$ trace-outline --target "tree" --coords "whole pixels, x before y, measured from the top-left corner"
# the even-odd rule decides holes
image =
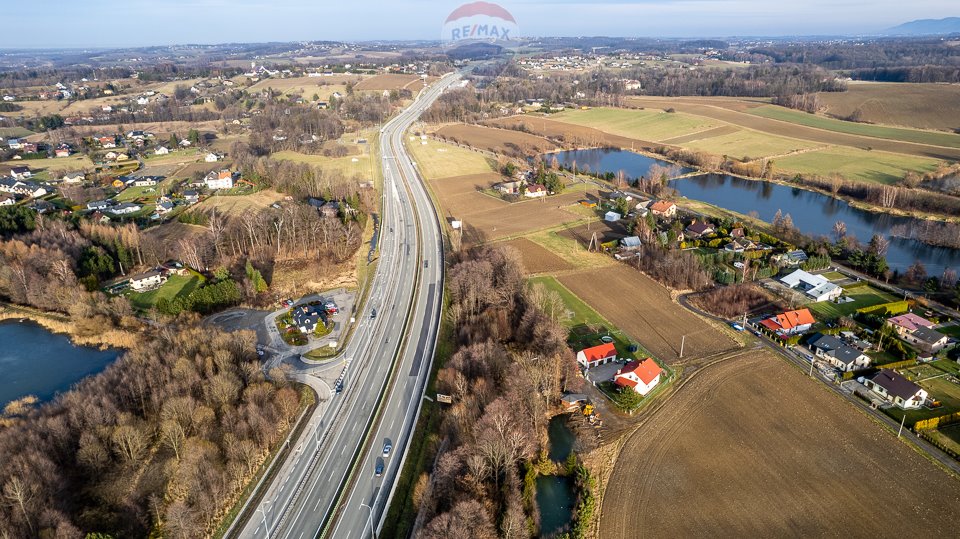
[[[833,232],[834,238],[836,243],[840,243],[843,238],[847,235],[847,228],[846,224],[842,221],[835,221],[833,228]]]
[[[916,260],[905,272],[903,277],[906,282],[913,285],[917,285],[921,283],[926,279],[927,275],[925,267],[920,260]]]

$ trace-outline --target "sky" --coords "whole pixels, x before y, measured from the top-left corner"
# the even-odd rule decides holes
[[[121,47],[178,44],[320,40],[353,41],[384,39],[439,39],[441,26],[447,15],[463,2],[455,1],[391,0],[332,1],[328,0],[85,0],[63,1],[40,8],[34,2],[10,1],[0,11],[0,48]],[[960,15],[954,0],[656,0],[587,2],[580,0],[519,0],[498,2],[515,16],[523,36],[707,37],[801,35],[848,35],[878,32],[909,20]]]

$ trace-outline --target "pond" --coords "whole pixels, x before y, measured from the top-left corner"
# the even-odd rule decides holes
[[[13,400],[29,395],[35,395],[42,401],[49,401],[59,392],[66,391],[74,384],[86,376],[100,372],[120,356],[120,350],[103,350],[73,345],[68,336],[51,332],[32,322],[0,321],[0,343],[4,343],[0,351],[0,407]]]
[[[891,226],[912,222],[914,218],[865,211],[853,207],[844,201],[822,194],[784,185],[714,174],[706,174],[670,181],[669,186],[677,190],[681,195],[743,214],[756,211],[760,219],[770,223],[779,209],[785,215],[789,213],[795,226],[804,234],[812,236],[826,235],[830,238],[835,221],[844,221],[848,235],[854,235],[865,244],[876,233],[885,236],[890,242],[886,258],[891,269],[903,271],[918,260],[924,264],[929,275],[940,275],[947,266],[960,270],[960,250],[934,247],[915,240],[889,237]]]
[[[669,167],[674,165],[670,162],[650,157],[629,151],[610,148],[601,149],[573,150],[558,152],[545,156],[547,163],[554,155],[562,166],[569,168],[576,162],[578,172],[582,172],[585,166],[589,166],[589,171],[602,173],[609,172],[617,173],[622,169],[629,179],[633,179],[647,175],[651,166],[658,165]],[[680,166],[678,175],[693,172],[697,169]]]
[[[573,450],[576,438],[574,434],[567,424],[568,416],[564,414],[553,416],[548,425],[549,451],[549,458],[554,461],[562,463],[565,462]]]
[[[561,531],[571,523],[573,506],[575,500],[574,481],[572,477],[567,477],[548,475],[541,475],[536,478],[536,502],[539,509],[541,522],[541,531],[540,536],[547,537]]]

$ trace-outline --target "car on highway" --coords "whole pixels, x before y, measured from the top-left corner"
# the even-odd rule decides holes
[[[370,317],[371,319],[375,319],[377,314],[377,312],[375,308],[374,307],[371,311]]]
[[[392,444],[389,440],[385,440],[383,448],[382,455],[384,458],[388,458],[390,455],[392,451]]]
[[[382,475],[384,471],[384,461],[382,458],[378,458],[375,465],[375,476],[378,477],[382,476]]]

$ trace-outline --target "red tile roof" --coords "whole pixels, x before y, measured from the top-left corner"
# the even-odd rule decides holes
[[[662,212],[668,211],[670,207],[674,206],[675,204],[671,202],[663,200],[655,202],[650,206],[651,211]]]
[[[587,362],[592,362],[601,360],[616,355],[616,349],[613,343],[605,343],[600,345],[592,347],[582,350]]]
[[[645,384],[649,385],[658,376],[663,372],[661,368],[652,358],[648,358],[638,361],[632,361],[626,364],[619,372],[617,378],[617,383],[624,382],[629,382],[630,387],[636,386],[629,379],[620,377],[620,375],[628,374],[632,373],[640,379]]]
[[[816,322],[811,312],[807,308],[798,310],[790,311],[776,315],[773,320],[780,328],[789,329],[808,324],[813,324]]]

